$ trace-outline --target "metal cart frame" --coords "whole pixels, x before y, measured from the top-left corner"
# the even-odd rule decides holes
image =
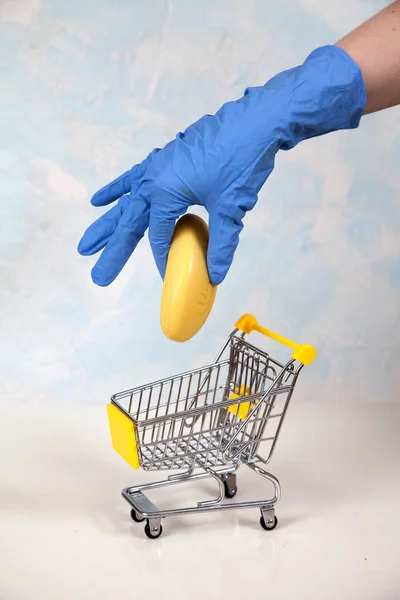
[[[315,360],[316,352],[312,346],[297,344],[260,326],[253,316],[245,315],[239,320],[212,364],[123,392],[112,396],[109,414],[113,446],[132,466],[146,470],[179,470],[164,480],[126,488],[122,492],[122,496],[131,505],[131,518],[137,522],[146,521],[145,534],[153,540],[162,534],[161,520],[168,516],[219,510],[259,508],[261,513],[260,524],[266,531],[276,527],[275,504],[280,500],[281,490],[279,480],[264,468],[271,460],[289,403],[301,369]],[[203,478],[213,478],[218,486],[218,497],[181,508],[160,509],[150,501],[144,492]],[[243,463],[273,485],[273,497],[259,500],[236,502],[230,501],[237,493],[237,470]],[[294,349],[291,359],[285,365],[274,359],[266,352],[249,343],[245,336],[253,331],[257,331]],[[113,414],[131,435],[130,440],[121,442],[121,430],[113,426]],[[265,459],[258,452],[261,442],[268,451]]]

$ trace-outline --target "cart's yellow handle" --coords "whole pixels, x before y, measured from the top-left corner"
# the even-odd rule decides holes
[[[235,325],[236,328],[242,331],[246,334],[250,334],[251,332],[256,331],[293,349],[294,351],[292,355],[293,359],[297,360],[306,366],[310,365],[316,357],[316,350],[313,346],[306,344],[298,344],[261,326],[253,315],[249,314],[244,314],[237,322]]]

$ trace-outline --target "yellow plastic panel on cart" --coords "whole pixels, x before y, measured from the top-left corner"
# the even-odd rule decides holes
[[[139,460],[137,450],[135,432],[135,426],[132,420],[123,413],[116,405],[109,403],[107,406],[108,417],[113,448],[129,464],[135,469],[139,469]]]
[[[208,228],[204,220],[194,214],[187,214],[177,221],[169,253],[162,294],[160,319],[162,331],[169,339],[179,342],[184,342],[190,339],[199,331],[206,321],[214,303],[217,287],[212,284],[209,277],[207,265]]]
[[[242,402],[238,404],[234,405],[228,407],[228,410],[232,413],[238,416],[241,420],[245,420],[250,412],[254,407],[255,404],[249,401],[247,402]],[[250,390],[248,386],[241,385],[240,387],[235,389],[235,391],[230,395],[229,400],[230,400],[250,395]]]

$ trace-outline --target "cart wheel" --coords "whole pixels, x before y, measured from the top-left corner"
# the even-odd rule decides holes
[[[278,522],[278,520],[276,516],[274,516],[274,518],[272,522],[270,523],[266,523],[264,518],[262,515],[260,519],[260,524],[263,529],[266,530],[272,530],[277,526]]]
[[[225,493],[225,497],[228,498],[232,498],[236,496],[238,490],[236,485],[232,486],[229,486],[227,481],[224,482]]]
[[[147,519],[146,524],[144,530],[147,537],[151,539],[155,539],[159,538],[162,534],[163,530],[161,523],[158,528],[154,530],[151,529],[149,519]]]
[[[130,513],[130,515],[133,521],[134,521],[137,523],[143,522],[146,519],[143,517],[139,517],[135,510],[136,509],[132,509]]]

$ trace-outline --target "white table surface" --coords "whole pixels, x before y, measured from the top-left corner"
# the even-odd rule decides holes
[[[87,600],[203,598],[317,600],[396,600],[400,599],[400,405],[348,405],[342,400],[336,404],[297,404],[294,398],[269,470],[281,479],[283,496],[276,510],[280,525],[269,533],[259,527],[259,512],[255,509],[175,517],[164,520],[164,535],[156,541],[145,538],[142,525],[130,521],[129,507],[120,496],[121,489],[147,480],[155,475],[133,470],[111,449],[105,407],[9,407],[1,409],[0,430],[0,600]],[[160,506],[179,501],[196,502],[214,491],[206,481],[160,490],[151,497]],[[263,497],[269,485],[244,466],[238,472],[239,499]]]

